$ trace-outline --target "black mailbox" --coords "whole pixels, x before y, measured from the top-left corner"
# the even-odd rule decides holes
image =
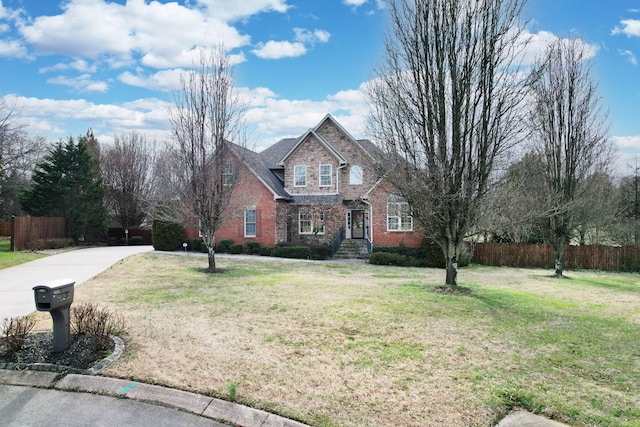
[[[74,284],[75,282],[69,279],[63,279],[47,283],[47,284],[33,287],[36,307],[37,311],[50,311],[65,307],[66,306],[70,306],[73,301],[74,295]]]
[[[33,287],[36,309],[39,311],[49,311],[53,320],[53,352],[59,352],[64,351],[68,349],[70,345],[70,305],[72,304],[74,296],[74,281],[70,279],[61,279],[37,286]]]

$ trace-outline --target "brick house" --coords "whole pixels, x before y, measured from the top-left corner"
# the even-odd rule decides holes
[[[242,159],[238,182],[231,204],[225,212],[227,218],[216,234],[217,242],[225,239],[244,244],[249,241],[257,241],[263,246],[275,247],[278,243],[329,244],[341,236],[345,239],[361,241],[364,246],[399,246],[417,247],[421,244],[423,235],[410,215],[408,205],[395,193],[392,185],[383,178],[373,165],[380,152],[369,140],[355,140],[331,115],[327,115],[317,125],[298,138],[283,139],[260,153],[238,147],[236,149]],[[188,238],[197,238],[197,230],[187,230]]]

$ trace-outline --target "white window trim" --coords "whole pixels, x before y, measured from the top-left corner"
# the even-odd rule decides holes
[[[410,224],[408,228],[402,228],[406,223],[406,221],[403,222],[403,216],[398,214],[402,212],[401,205],[406,205],[406,209],[408,212],[409,208],[408,203],[406,202],[400,197],[396,195],[390,195],[387,201],[387,231],[394,232],[413,232],[413,218],[410,214],[405,217],[409,219],[409,224]],[[397,223],[397,228],[390,228],[390,219],[392,218],[396,219]],[[389,207],[392,203],[394,207],[393,211],[394,215],[390,215],[390,211]],[[396,201],[390,201],[391,197],[396,197]]]
[[[319,167],[319,186],[322,187],[331,187],[333,184],[333,169],[332,164],[320,164]],[[322,169],[323,167],[327,167],[329,168],[329,172],[328,174],[324,174],[322,173]],[[329,182],[328,184],[324,184],[322,183],[323,177],[327,177],[328,175]]]
[[[307,166],[305,165],[294,165],[294,175],[293,179],[294,183],[294,187],[306,187],[307,185]],[[304,184],[298,184],[297,181],[298,174],[296,173],[299,168],[304,170]]]
[[[257,237],[257,214],[256,209],[245,209],[244,214],[244,237]],[[254,220],[252,223],[247,221],[247,213],[251,211],[253,211],[254,215]],[[249,224],[253,224],[254,226],[254,233],[252,234],[247,233],[247,225]]]

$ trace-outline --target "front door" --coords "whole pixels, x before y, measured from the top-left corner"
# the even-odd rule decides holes
[[[351,213],[352,224],[351,225],[351,235],[352,239],[364,239],[365,235],[365,226],[366,228],[365,219],[365,212],[362,210],[352,210]]]

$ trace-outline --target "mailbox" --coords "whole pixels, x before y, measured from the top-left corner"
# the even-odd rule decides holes
[[[74,295],[74,284],[75,282],[70,279],[63,279],[50,282],[44,285],[37,286],[33,287],[36,307],[37,311],[50,311],[65,307],[66,306],[70,306],[73,301]]]
[[[59,352],[64,351],[68,349],[70,345],[70,305],[72,304],[74,296],[74,281],[70,279],[61,279],[33,287],[36,309],[39,311],[49,311],[53,320],[53,352]]]

